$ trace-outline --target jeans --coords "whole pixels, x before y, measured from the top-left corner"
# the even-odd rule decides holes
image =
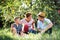
[[[31,29],[30,28],[29,33],[33,33],[36,34],[38,32],[35,30]]]
[[[52,28],[48,29],[45,33],[51,34],[52,32]]]

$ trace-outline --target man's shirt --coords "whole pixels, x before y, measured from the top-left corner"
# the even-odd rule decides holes
[[[37,22],[37,28],[38,28],[42,30],[46,28],[48,27],[46,26],[50,25],[48,24],[52,22],[48,19],[46,18],[45,17],[43,22],[39,20]]]

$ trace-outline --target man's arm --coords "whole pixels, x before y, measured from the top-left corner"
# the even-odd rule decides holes
[[[42,31],[39,27],[37,30],[37,31],[41,32]]]
[[[40,29],[41,25],[39,21],[37,21],[37,22],[37,31],[41,32],[41,27]]]
[[[53,26],[53,23],[49,23],[46,29],[42,30],[41,33],[43,33],[49,29]]]

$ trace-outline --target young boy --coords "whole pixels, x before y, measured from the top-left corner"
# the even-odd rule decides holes
[[[14,22],[11,26],[11,30],[14,35],[17,34],[19,34],[19,36],[22,32],[22,25],[20,21],[20,18],[18,17],[17,16],[14,20],[15,24]]]
[[[49,19],[45,18],[45,13],[44,12],[40,12],[38,15],[37,27],[38,31],[42,33],[47,32],[50,34],[52,33],[52,28],[53,24],[52,23]]]

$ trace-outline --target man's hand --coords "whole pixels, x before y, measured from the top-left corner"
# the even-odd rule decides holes
[[[37,31],[41,32],[42,31],[39,27],[37,30]]]
[[[43,30],[42,29],[41,34],[45,33],[45,30]]]
[[[52,27],[53,25],[51,22],[47,27],[47,28],[41,31],[41,33],[45,33],[45,31],[46,31]]]

